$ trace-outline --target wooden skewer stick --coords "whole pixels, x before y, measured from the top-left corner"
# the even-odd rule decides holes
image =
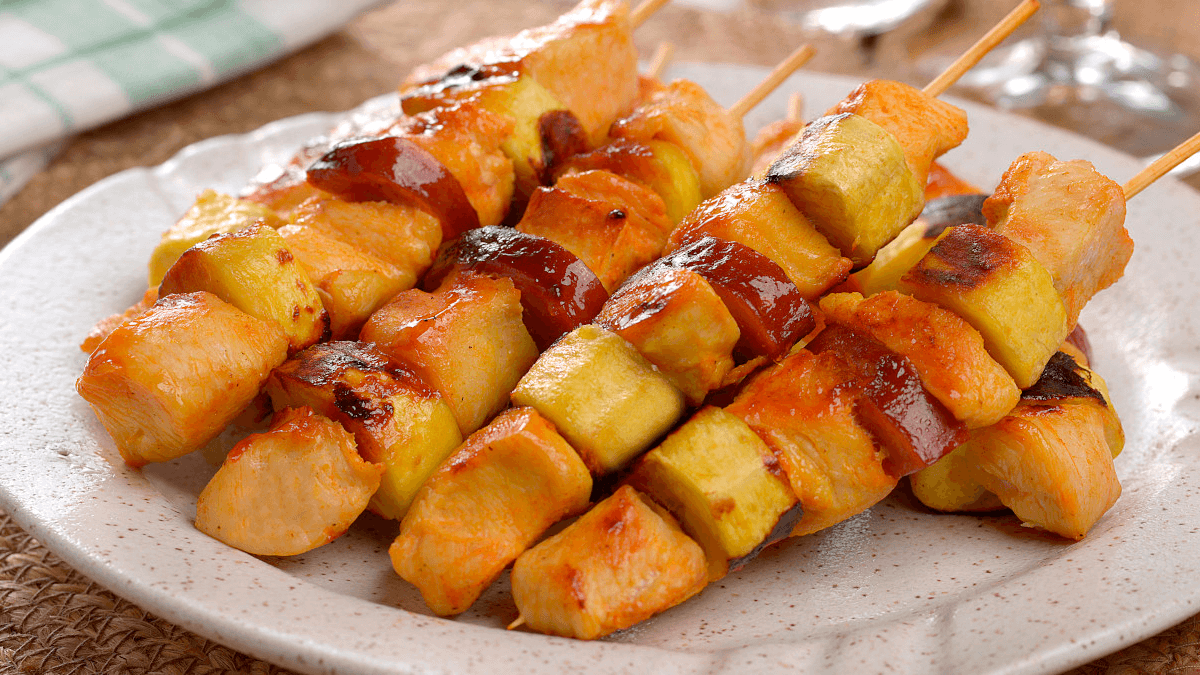
[[[789,96],[786,117],[787,120],[795,122],[801,121],[803,113],[803,95],[799,92],[794,92]]]
[[[923,92],[933,97],[940,96],[964,74],[977,64],[983,57],[1039,9],[1040,5],[1039,0],[1025,0],[1020,4],[936,78],[924,88]]]
[[[630,20],[632,28],[636,28],[646,21],[649,17],[655,13],[669,2],[669,0],[645,0],[630,12]]]
[[[1143,169],[1122,186],[1127,201],[1182,162],[1200,150],[1200,133],[1197,133]]]
[[[649,65],[646,76],[655,79],[660,79],[663,72],[673,56],[674,46],[671,42],[663,42],[658,47]]]
[[[731,115],[737,118],[742,118],[776,88],[796,70],[802,66],[814,56],[816,52],[814,48],[806,44],[799,48],[773,69],[771,73],[751,91],[744,96],[727,110]]]
[[[513,630],[519,627],[525,623],[525,620],[523,616],[518,616],[518,618],[506,626],[506,630]]]

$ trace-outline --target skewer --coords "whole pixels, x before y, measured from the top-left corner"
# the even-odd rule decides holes
[[[1186,140],[1143,169],[1122,186],[1127,201],[1188,158],[1200,151],[1200,133],[1197,134]]]
[[[513,630],[525,624],[525,620],[524,616],[517,616],[519,617],[506,626],[506,630]]]
[[[771,73],[758,85],[727,110],[733,116],[739,118],[743,117],[784,81],[791,74],[810,60],[817,53],[810,45],[806,44],[796,50],[773,69]]]
[[[645,0],[632,10],[630,16],[630,22],[633,28],[636,28],[670,1],[668,0]]]
[[[655,79],[661,79],[662,74],[672,58],[674,50],[674,45],[670,42],[663,42],[658,47],[647,69],[646,76]]]
[[[1040,6],[1039,0],[1025,0],[1014,9],[922,90],[932,97],[940,96],[964,74],[977,64],[982,58],[1038,10]]]
[[[803,95],[799,92],[794,92],[789,96],[786,115],[786,120],[797,122],[801,121],[803,112]]]

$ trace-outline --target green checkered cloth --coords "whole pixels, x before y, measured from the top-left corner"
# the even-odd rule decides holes
[[[49,145],[68,135],[212,85],[252,69],[327,34],[379,0],[0,0],[0,159],[0,203],[53,155]]]

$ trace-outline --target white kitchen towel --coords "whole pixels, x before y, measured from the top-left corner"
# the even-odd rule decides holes
[[[0,203],[9,197],[50,159],[55,140],[172,99],[178,98],[251,70],[326,35],[380,0],[0,0]]]

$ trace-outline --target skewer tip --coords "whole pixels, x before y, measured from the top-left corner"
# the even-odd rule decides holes
[[[1140,171],[1125,184],[1122,188],[1127,201],[1188,158],[1200,151],[1200,133],[1197,133],[1174,148]]]
[[[979,62],[982,58],[1020,26],[1026,22],[1040,7],[1040,0],[1024,0],[1015,8],[923,89],[924,93],[932,97],[939,96]]]
[[[644,0],[631,11],[630,16],[631,27],[636,28],[646,21],[650,17],[669,2],[669,0]]]
[[[763,81],[728,109],[729,114],[737,118],[742,118],[794,72],[810,60],[816,54],[816,50],[810,45],[806,44],[798,48],[774,68]]]
[[[518,616],[518,618],[506,626],[506,630],[513,630],[525,624],[525,620],[523,616]]]

